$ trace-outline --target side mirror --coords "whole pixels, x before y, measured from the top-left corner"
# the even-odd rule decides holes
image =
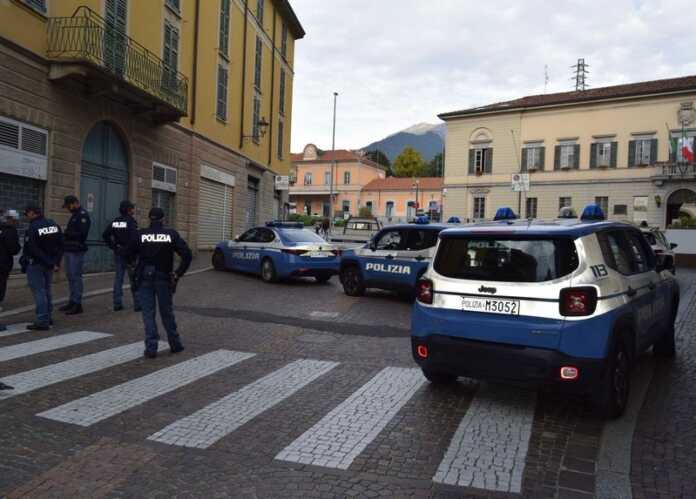
[[[674,268],[674,258],[670,255],[661,254],[657,256],[657,260],[656,271],[661,272],[666,270],[670,270]]]
[[[678,244],[676,243],[670,243],[670,249],[674,250],[674,249],[678,247]]]

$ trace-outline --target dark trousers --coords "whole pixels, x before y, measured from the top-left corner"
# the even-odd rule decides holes
[[[135,308],[139,307],[138,293],[133,289],[134,281],[134,275],[132,272],[128,272],[127,262],[125,258],[115,254],[115,275],[113,291],[113,305],[123,305],[123,286],[125,274],[128,273],[131,286],[131,290],[133,295],[133,303]]]
[[[0,302],[1,304],[4,300],[6,293],[7,284],[9,276],[9,271],[0,270]]]
[[[53,276],[53,269],[48,269],[36,263],[28,265],[26,274],[28,283],[33,295],[36,307],[36,323],[43,326],[48,326],[50,322],[53,309],[51,291],[51,287]]]
[[[83,292],[83,280],[82,276],[85,257],[85,252],[65,252],[64,257],[65,267],[69,284],[70,294],[69,301],[76,304],[81,304]]]
[[[143,280],[138,291],[139,300],[142,308],[143,318],[145,329],[145,347],[146,351],[155,352],[158,350],[158,343],[159,337],[157,329],[156,316],[157,303],[159,305],[160,315],[166,334],[171,349],[182,342],[177,331],[177,327],[173,309],[173,295],[169,280]]]

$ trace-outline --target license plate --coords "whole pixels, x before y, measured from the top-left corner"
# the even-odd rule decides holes
[[[308,257],[313,258],[326,258],[334,256],[333,253],[329,252],[319,251],[311,251],[306,254]]]
[[[462,297],[462,310],[467,311],[502,314],[509,315],[519,315],[520,311],[520,304],[519,300],[513,300],[490,298],[466,297]]]

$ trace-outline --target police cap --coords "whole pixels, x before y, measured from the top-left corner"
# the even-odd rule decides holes
[[[120,213],[124,214],[130,209],[136,208],[134,204],[128,200],[124,200],[120,203],[120,207],[119,209]]]
[[[64,201],[63,208],[65,208],[74,203],[79,203],[79,199],[76,196],[72,195],[67,195],[69,196],[65,196]]]
[[[149,212],[148,218],[151,220],[155,221],[162,220],[164,217],[164,212],[161,208],[157,207],[153,207]]]

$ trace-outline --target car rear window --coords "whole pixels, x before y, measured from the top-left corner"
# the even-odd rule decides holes
[[[300,243],[325,243],[326,241],[318,235],[308,230],[304,229],[285,229],[280,231],[281,237],[285,242]]]
[[[452,278],[508,282],[541,282],[556,279],[569,274],[577,268],[579,263],[574,241],[567,238],[501,238],[488,236],[472,238],[460,237],[443,239],[440,244],[434,264],[435,270],[441,275]]]

